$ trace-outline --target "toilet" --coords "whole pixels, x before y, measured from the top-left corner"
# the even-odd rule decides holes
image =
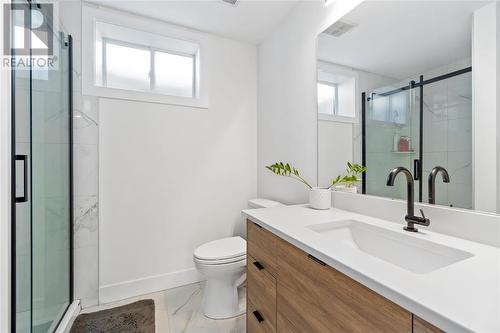
[[[246,241],[239,236],[214,240],[204,244],[195,249],[193,258],[196,269],[206,278],[206,285],[203,302],[203,311],[206,316],[213,319],[224,319],[234,317],[245,313],[245,309],[240,309],[238,302],[238,287],[242,285],[246,279]],[[271,207],[282,206],[282,204],[271,200],[263,199],[253,199],[248,202],[249,208],[267,208]]]

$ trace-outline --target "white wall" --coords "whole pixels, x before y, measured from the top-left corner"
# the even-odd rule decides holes
[[[497,30],[497,39],[496,43],[497,49],[496,53],[497,55],[497,76],[496,74],[497,79],[496,83],[497,91],[497,114],[500,109],[500,93],[498,93],[500,90],[500,59],[499,61],[500,55],[500,6],[497,2],[497,22],[496,26]],[[500,153],[497,153],[497,175],[500,175]],[[497,197],[497,213],[500,213],[500,194]],[[497,131],[500,131],[500,117],[497,117]],[[500,147],[500,135],[497,134],[497,147]],[[497,189],[500,189],[500,177],[497,177]]]
[[[318,120],[318,184],[321,186],[326,186],[338,175],[345,172],[346,166],[346,162],[351,161],[361,164],[362,139],[361,132],[361,92],[367,92],[368,93],[374,89],[397,82],[394,79],[356,69],[349,68],[335,64],[335,67],[345,71],[351,71],[357,80],[355,92],[355,96],[352,96],[352,101],[355,106],[357,118],[354,123],[323,120]],[[320,44],[317,48],[321,48]]]
[[[353,125],[349,123],[345,123],[333,121],[318,121],[318,186],[329,186],[334,178],[338,175],[345,173],[346,165],[346,161],[353,161]]]
[[[475,11],[473,27],[473,80],[474,84],[473,103],[474,114],[473,123],[474,133],[473,154],[474,168],[473,172],[474,180],[474,206],[476,210],[496,212],[499,203],[498,190],[499,179],[498,175],[500,166],[498,162],[499,155],[497,141],[497,129],[500,121],[497,117],[499,88],[498,81],[499,61],[498,44],[498,34],[497,21],[498,3],[494,2]]]
[[[255,46],[209,35],[209,43],[205,55],[208,59],[210,108],[204,109],[131,101],[100,98],[99,105],[99,266],[100,302],[103,302],[192,282],[200,278],[194,268],[192,257],[194,249],[202,243],[219,238],[244,233],[244,224],[239,211],[247,207],[247,200],[256,196],[257,70],[257,54]]]
[[[258,196],[279,200],[285,203],[295,203],[306,202],[308,194],[305,187],[301,184],[282,177],[278,177],[266,170],[263,166],[279,161],[289,162],[299,169],[310,182],[315,184],[317,177],[317,135],[316,68],[316,38],[318,34],[362,1],[339,0],[328,5],[321,1],[299,3],[266,40],[260,45],[258,59],[259,65],[258,146],[257,168],[258,172]]]

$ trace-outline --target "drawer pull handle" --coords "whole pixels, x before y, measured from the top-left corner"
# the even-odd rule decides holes
[[[259,311],[254,311],[253,313],[255,317],[259,323],[263,322],[264,320],[263,316],[261,315]]]
[[[308,258],[323,266],[326,266],[326,263],[315,257],[309,254],[308,253]]]
[[[264,267],[260,262],[256,261],[252,263],[254,264],[253,265],[259,270],[265,269],[264,268]]]

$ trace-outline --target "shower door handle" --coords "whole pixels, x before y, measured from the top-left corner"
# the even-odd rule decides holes
[[[27,160],[28,156],[26,155],[15,155],[15,161],[22,161],[23,163],[23,195],[20,197],[18,197],[16,192],[15,202],[17,203],[26,202],[28,201],[28,169]]]
[[[419,180],[420,178],[420,160],[418,159],[414,159],[414,180]]]

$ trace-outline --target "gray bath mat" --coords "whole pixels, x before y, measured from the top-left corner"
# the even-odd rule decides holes
[[[86,314],[80,314],[75,320],[71,328],[70,333],[113,333],[117,332],[140,333],[155,333],[155,314],[154,301],[150,299],[148,300],[143,300],[122,306]]]

